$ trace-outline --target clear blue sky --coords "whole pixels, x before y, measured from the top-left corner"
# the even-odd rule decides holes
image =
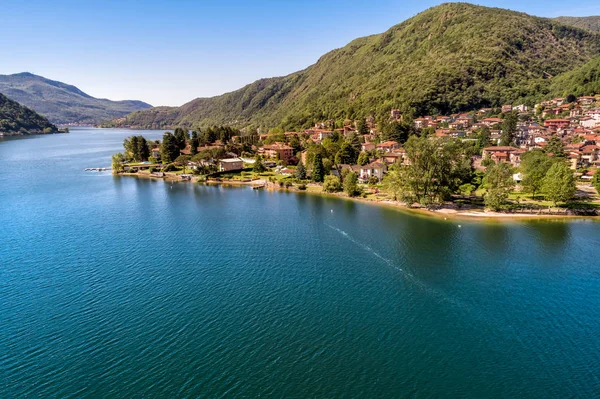
[[[0,75],[27,71],[75,85],[89,94],[114,100],[137,99],[156,105],[180,105],[197,97],[211,96],[234,90],[259,78],[284,75],[302,69],[315,62],[322,54],[346,44],[354,38],[380,32],[430,7],[442,3],[437,1],[361,0],[282,0],[230,1],[176,0],[167,1],[145,0],[103,0],[53,1],[2,0],[0,8]],[[547,17],[600,15],[600,2],[596,0],[567,1],[563,0],[499,1],[478,1],[480,5],[503,7]]]

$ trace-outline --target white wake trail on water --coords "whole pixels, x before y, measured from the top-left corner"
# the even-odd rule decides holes
[[[400,272],[405,279],[422,290],[444,301],[464,310],[469,310],[469,307],[461,301],[446,294],[441,291],[427,285],[410,273],[397,265],[393,260],[386,258],[374,250],[369,246],[355,239],[346,232],[329,224],[325,223],[326,226],[337,232],[350,241],[359,247],[370,253],[387,264],[390,267]]]

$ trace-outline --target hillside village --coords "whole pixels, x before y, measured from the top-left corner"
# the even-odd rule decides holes
[[[363,192],[378,193],[386,190],[386,176],[395,168],[409,167],[413,162],[405,145],[411,136],[441,143],[458,143],[461,149],[457,156],[469,160],[471,173],[479,174],[478,184],[463,178],[461,188],[455,187],[450,191],[471,195],[484,186],[480,181],[490,165],[503,164],[511,165],[510,177],[517,186],[527,177],[521,165],[522,158],[533,152],[544,153],[546,158],[560,159],[571,169],[573,180],[583,184],[591,182],[600,164],[600,96],[569,97],[548,100],[531,108],[524,105],[505,105],[498,109],[486,108],[469,113],[405,118],[399,109],[390,110],[389,121],[377,123],[373,115],[357,121],[344,121],[343,127],[337,127],[335,121],[323,121],[304,131],[290,132],[274,129],[265,134],[243,133],[230,127],[216,127],[203,131],[190,132],[179,127],[174,134],[166,133],[162,141],[143,144],[149,150],[132,157],[136,150],[127,150],[112,164],[116,172],[148,173],[155,177],[167,177],[170,172],[185,180],[191,180],[195,175],[220,181],[252,181],[258,172],[269,173],[267,182],[293,187],[294,183],[302,189],[308,184],[323,184],[323,191],[342,191],[348,173],[356,180],[356,187],[348,193],[356,195]],[[440,194],[429,202],[438,202],[451,197]],[[471,191],[464,189],[465,185],[474,187]]]

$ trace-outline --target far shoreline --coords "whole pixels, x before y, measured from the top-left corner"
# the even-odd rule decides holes
[[[561,221],[588,220],[594,222],[600,221],[598,216],[535,214],[490,212],[483,210],[459,210],[443,207],[437,210],[410,207],[400,201],[384,200],[376,200],[358,197],[350,197],[342,193],[329,193],[306,190],[301,190],[295,187],[284,188],[263,179],[245,182],[239,181],[223,181],[211,180],[201,181],[194,176],[191,180],[181,180],[178,175],[166,175],[162,177],[153,176],[148,174],[128,173],[120,173],[115,176],[127,176],[166,181],[171,182],[226,186],[264,186],[260,189],[271,191],[289,192],[314,195],[358,202],[369,205],[384,207],[415,216],[427,217],[447,221],[484,222],[512,222],[535,221]]]

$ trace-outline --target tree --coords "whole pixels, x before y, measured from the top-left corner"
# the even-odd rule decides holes
[[[361,166],[367,165],[369,162],[370,161],[368,153],[365,152],[361,152],[358,157],[357,163]]]
[[[360,151],[362,147],[359,136],[355,133],[351,132],[348,136],[347,140],[354,149],[356,156],[357,156]]]
[[[123,162],[125,162],[125,156],[121,153],[120,152],[115,154],[112,157],[112,170],[113,174],[116,174],[123,171],[124,169]]]
[[[592,179],[592,184],[596,190],[599,195],[600,195],[600,169],[598,170],[597,170]]]
[[[370,130],[365,119],[366,118],[363,118],[359,120],[357,124],[357,130],[360,135],[365,135],[370,133]]]
[[[358,185],[358,177],[356,173],[354,172],[349,172],[344,179],[343,186],[344,191],[348,196],[353,197],[358,195],[362,192],[361,191]]]
[[[135,151],[135,160],[139,162],[147,161],[150,156],[150,149],[149,145],[147,141],[143,136],[139,136],[137,141],[137,145]]]
[[[354,147],[348,142],[344,142],[341,146],[340,150],[339,150],[335,156],[335,164],[349,164],[351,165],[355,163],[357,157],[357,153]]]
[[[166,164],[173,162],[180,154],[180,149],[174,136],[172,133],[167,132],[163,135],[163,139],[160,147],[160,151],[162,162]]]
[[[555,162],[548,171],[544,179],[542,189],[547,199],[551,200],[554,204],[556,206],[558,202],[566,202],[572,199],[576,192],[576,187],[573,173],[565,162]]]
[[[455,142],[449,142],[442,139],[429,138],[425,137],[411,136],[404,146],[408,160],[408,165],[402,167],[397,170],[394,182],[400,186],[392,190],[400,196],[403,201],[411,203],[416,202],[426,205],[449,198],[450,194],[457,191],[459,186],[470,181],[472,169],[471,158],[466,155],[463,148]],[[390,180],[386,183],[389,187]]]
[[[500,210],[505,203],[510,193],[514,188],[515,183],[513,179],[512,168],[510,164],[504,162],[500,162],[492,166],[487,169],[484,179],[484,186],[486,189],[486,193],[484,198],[486,207],[496,211]]]
[[[491,138],[491,133],[489,127],[485,126],[484,125],[477,133],[477,141],[476,146],[479,154],[481,154],[482,150],[487,147],[490,146]]]
[[[535,198],[536,193],[540,192],[542,187],[543,181],[546,174],[552,163],[552,159],[547,156],[544,152],[538,150],[534,150],[524,153],[521,157],[521,169],[523,176],[521,184],[524,191],[532,194],[532,198]]]
[[[388,173],[384,177],[383,182],[383,188],[387,191],[393,194],[393,199],[396,200],[401,196],[404,188],[403,183],[403,177],[400,165],[394,164],[388,169]]]
[[[302,161],[300,161],[297,166],[297,168],[295,172],[295,177],[300,180],[305,180],[306,178],[306,169],[303,164]]]
[[[342,185],[339,177],[332,175],[328,175],[324,177],[323,189],[324,191],[329,193],[338,192],[342,190]]]
[[[561,140],[557,137],[556,136],[552,136],[549,140],[547,145],[545,148],[545,152],[548,154],[552,154],[553,157],[558,158],[563,158],[565,155],[564,149],[564,145]]]
[[[386,141],[390,140],[395,141],[402,143],[405,143],[408,139],[410,135],[414,134],[414,128],[412,124],[407,122],[399,122],[395,121],[383,125],[382,134],[382,139]]]
[[[313,163],[313,167],[311,175],[313,181],[316,182],[323,182],[324,178],[324,169],[322,157],[320,154],[315,154]]]
[[[179,127],[174,130],[174,135],[177,145],[178,146],[180,150],[185,149],[186,145],[186,142],[189,138],[189,131],[186,129]]]
[[[198,153],[198,150],[197,150],[200,144],[200,141],[198,137],[196,131],[195,133],[194,131],[193,136],[197,136],[192,138],[190,141],[190,155],[194,156],[195,155]]]
[[[266,167],[265,166],[263,163],[263,159],[261,155],[257,155],[255,159],[255,162],[253,168],[253,172],[258,173],[262,173],[266,171]]]
[[[179,155],[173,162],[183,167],[183,173],[186,173],[186,167],[191,158],[191,156],[187,155]]]
[[[514,138],[514,134],[517,128],[518,116],[516,112],[511,112],[506,114],[502,123],[502,132],[500,144],[502,146],[509,146],[513,144]]]
[[[577,101],[577,97],[573,94],[570,94],[566,96],[565,101],[567,103],[572,104],[570,103],[575,103]]]

